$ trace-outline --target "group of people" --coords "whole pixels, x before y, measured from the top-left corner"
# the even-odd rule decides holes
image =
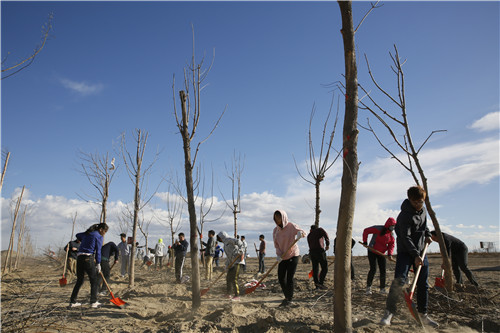
[[[366,295],[372,294],[372,284],[378,265],[380,277],[380,293],[387,294],[386,309],[380,324],[390,325],[392,318],[397,313],[397,304],[411,268],[417,271],[416,267],[421,266],[417,282],[417,306],[423,323],[436,328],[437,323],[428,316],[428,284],[429,266],[427,258],[424,254],[424,248],[433,241],[438,241],[436,231],[430,232],[427,226],[427,213],[424,205],[426,197],[426,191],[418,185],[409,188],[397,219],[388,218],[384,225],[375,225],[363,230],[363,244],[368,250],[369,271],[367,278]],[[91,307],[98,307],[97,296],[100,283],[97,278],[98,273],[107,280],[110,270],[110,260],[114,257],[114,266],[117,262],[119,253],[122,259],[122,276],[126,275],[130,248],[126,241],[126,234],[121,235],[122,241],[117,247],[112,241],[102,246],[103,237],[109,228],[105,223],[92,225],[86,232],[76,234],[76,240],[69,243],[71,260],[76,261],[76,272],[77,280],[69,302],[72,307],[82,305],[76,299],[85,274],[88,273],[91,284]],[[294,278],[300,254],[297,243],[301,238],[306,237],[306,232],[298,225],[289,221],[286,212],[282,210],[276,210],[273,215],[275,226],[273,230],[273,239],[278,265],[278,279],[284,298],[279,307],[293,306]],[[226,253],[226,297],[237,302],[240,294],[238,283],[239,273],[244,270],[248,247],[244,237],[230,238],[226,232],[222,231],[215,236],[215,230],[209,230],[207,242],[202,242],[206,269],[205,278],[211,281],[214,261],[218,265],[219,253]],[[312,275],[316,289],[327,289],[324,284],[328,269],[326,254],[331,244],[327,232],[317,225],[312,225],[307,240],[309,247],[309,255],[312,265]],[[461,269],[473,285],[479,286],[467,264],[468,249],[464,243],[455,237],[442,233],[448,254],[452,259],[452,266],[457,283],[462,283]],[[172,246],[175,260],[175,275],[177,284],[182,282],[184,262],[189,245],[183,233],[179,233],[178,238]],[[258,274],[263,274],[265,270],[266,243],[264,235],[259,235],[259,248],[255,247],[259,263]],[[394,251],[397,246],[397,252],[394,278],[387,293],[386,287],[386,257],[393,260]],[[161,238],[156,246],[157,263],[161,267],[165,246]],[[74,269],[75,263],[71,263],[69,270]],[[219,247],[218,242],[223,243],[224,248]],[[368,243],[368,235],[372,236]]]

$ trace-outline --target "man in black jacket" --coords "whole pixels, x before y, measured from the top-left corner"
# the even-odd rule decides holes
[[[117,245],[113,242],[109,242],[102,246],[101,253],[101,267],[102,273],[109,285],[110,279],[110,273],[111,269],[110,264],[110,260],[114,255],[114,260],[113,267],[118,261],[119,255],[119,251]],[[99,291],[99,295],[102,296],[106,295],[106,286],[103,280],[101,274],[98,277],[98,284],[100,287]]]
[[[407,199],[404,200],[401,206],[401,211],[398,216],[395,230],[397,237],[397,256],[394,277],[386,303],[386,311],[380,323],[382,325],[390,325],[392,317],[396,312],[398,300],[401,298],[401,288],[405,285],[409,270],[412,265],[415,272],[417,266],[422,266],[417,282],[417,301],[418,311],[421,315],[422,323],[434,327],[439,326],[436,322],[429,318],[427,314],[428,298],[428,282],[429,266],[427,257],[421,257],[426,243],[431,243],[431,234],[427,226],[427,213],[424,205],[426,196],[425,190],[420,186],[412,186],[407,191]]]
[[[328,271],[328,266],[327,262],[326,251],[328,251],[330,243],[328,235],[326,231],[322,228],[315,225],[311,225],[310,232],[307,237],[309,248],[309,252],[310,258],[312,265],[313,277],[316,289],[327,289],[324,285],[324,281]],[[319,271],[319,266],[321,266],[321,274]]]
[[[478,284],[474,277],[472,273],[467,266],[468,262],[468,249],[466,245],[459,239],[445,233],[442,233],[447,251],[449,257],[451,255],[453,272],[455,276],[457,283],[462,284],[462,279],[460,269],[462,270],[472,284],[477,287]],[[431,237],[433,241],[438,242],[435,230],[431,232]],[[444,264],[442,266],[444,269]]]

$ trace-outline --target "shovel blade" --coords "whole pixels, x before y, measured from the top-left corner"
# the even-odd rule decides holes
[[[117,306],[123,309],[126,304],[126,302],[125,302],[119,298],[117,297],[113,298],[109,301],[111,302]]]
[[[311,270],[308,275],[309,280],[311,277],[312,279],[313,274],[313,270]]]
[[[257,286],[258,285],[250,287],[245,290],[245,294],[249,294],[255,291]]]
[[[445,288],[445,283],[444,279],[440,277],[436,277],[435,280],[435,287],[444,288]]]
[[[405,290],[404,294],[407,305],[411,314],[420,326],[423,326],[423,324],[420,317],[418,313],[416,304],[412,301],[412,298],[413,294],[411,293],[407,293]]]
[[[65,286],[67,283],[67,279],[65,277],[61,277],[63,278],[59,279],[59,283],[61,287]]]

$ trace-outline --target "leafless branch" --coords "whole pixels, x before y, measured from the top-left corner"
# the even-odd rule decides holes
[[[375,3],[371,3],[371,7],[370,9],[364,16],[356,28],[355,27],[354,34],[355,34],[363,22],[373,9],[382,7],[384,5],[377,6],[377,5],[380,1],[380,0]]]

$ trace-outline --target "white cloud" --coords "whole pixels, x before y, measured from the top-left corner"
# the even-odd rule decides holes
[[[70,80],[65,78],[61,78],[60,81],[63,86],[68,89],[81,95],[87,96],[86,95],[96,94],[102,91],[104,87],[104,85],[100,83],[95,84],[91,84],[84,81],[79,82],[77,81]]]
[[[474,129],[480,132],[490,131],[494,130],[498,130],[500,127],[500,111],[496,111],[488,114],[477,120],[473,122],[473,124],[469,126],[472,129]]]

